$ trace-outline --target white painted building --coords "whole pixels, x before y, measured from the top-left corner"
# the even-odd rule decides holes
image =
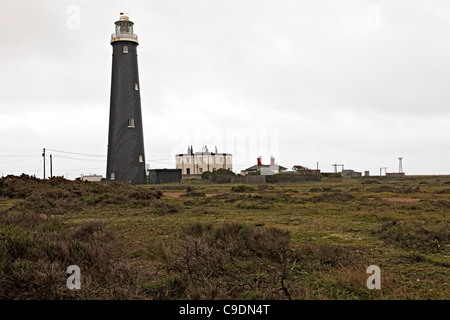
[[[178,154],[175,156],[176,164],[176,169],[181,169],[183,175],[193,175],[197,174],[199,175],[207,171],[213,172],[219,169],[223,169],[232,171],[232,155],[228,153],[218,153],[216,147],[214,153],[208,150],[207,146],[204,146],[201,151],[193,152],[192,146],[189,146],[187,154]]]
[[[81,180],[84,181],[97,182],[101,182],[101,181],[103,177],[102,175],[92,174],[94,175],[83,175],[82,173],[81,178]]]

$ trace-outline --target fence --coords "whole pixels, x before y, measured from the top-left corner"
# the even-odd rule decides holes
[[[261,184],[266,183],[266,176],[217,176],[217,183],[248,183]]]

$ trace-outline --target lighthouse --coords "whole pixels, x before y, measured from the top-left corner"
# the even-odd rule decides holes
[[[125,14],[121,13],[119,20],[115,22],[115,33],[111,34],[112,56],[112,68],[109,125],[106,181],[119,181],[134,184],[144,184],[146,180],[142,116],[141,110],[137,55],[138,38],[133,29],[134,24]]]

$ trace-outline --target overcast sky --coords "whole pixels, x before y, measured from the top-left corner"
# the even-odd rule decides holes
[[[381,167],[387,167],[387,172],[398,172],[398,157],[402,157],[405,174],[450,174],[450,2],[441,0],[370,0],[188,0],[106,1],[2,0],[0,68],[0,170],[3,175],[26,173],[42,177],[42,149],[53,155],[53,173],[73,179],[83,173],[105,175],[108,130],[112,52],[110,38],[120,12],[128,13],[139,39],[138,58],[146,159],[151,168],[175,168],[175,154],[186,152],[188,144],[196,151],[203,146],[234,154],[233,168],[236,173],[256,163],[256,158],[261,155],[265,164],[274,155],[278,164],[290,168],[294,165],[301,165],[332,172],[334,163],[343,164],[346,168],[378,175]]]

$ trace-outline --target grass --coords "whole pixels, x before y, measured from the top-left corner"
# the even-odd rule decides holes
[[[213,184],[202,181],[190,181],[174,184],[135,186],[116,184],[109,186],[61,179],[41,180],[26,176],[0,178],[0,299],[316,299],[448,299],[449,258],[450,177],[424,177],[343,179],[341,183],[313,181],[297,183],[278,183],[263,185]],[[82,274],[82,291],[67,291],[65,270],[71,263],[80,266]],[[374,264],[380,266],[382,277],[381,290],[370,290],[366,288],[367,267]],[[182,196],[170,195],[177,192]]]

